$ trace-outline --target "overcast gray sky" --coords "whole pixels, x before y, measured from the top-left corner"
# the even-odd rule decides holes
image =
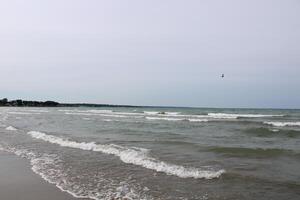
[[[0,97],[45,100],[49,99],[64,102],[86,102],[120,104],[219,107],[267,107],[300,108],[300,0],[147,0],[42,0],[0,0]],[[219,78],[223,72],[226,78]]]

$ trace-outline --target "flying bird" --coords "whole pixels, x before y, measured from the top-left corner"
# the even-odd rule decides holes
[[[224,78],[224,74],[223,73],[221,77]]]

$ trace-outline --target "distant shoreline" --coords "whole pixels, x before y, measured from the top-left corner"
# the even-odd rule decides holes
[[[9,99],[5,98],[4,99],[0,99],[0,107],[114,107],[135,108],[182,108],[193,109],[197,108],[199,109],[203,108],[208,109],[243,109],[248,110],[246,109],[263,110],[300,110],[300,108],[262,108],[242,107],[200,107],[178,106],[157,106],[147,105],[149,106],[141,105],[126,105],[106,104],[84,103],[61,103],[54,101],[34,101],[20,100],[22,99],[8,101],[8,100]]]
[[[7,101],[9,100],[5,98],[1,100],[0,101],[0,107],[131,107],[135,108],[142,107],[146,107],[148,106],[143,106],[123,105],[118,105],[104,104],[100,104],[80,103],[61,103],[53,101],[34,101],[20,100],[22,99]]]

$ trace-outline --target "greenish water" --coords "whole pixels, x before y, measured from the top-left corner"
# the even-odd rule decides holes
[[[172,200],[181,199],[210,199],[214,200],[233,199],[300,199],[300,110],[244,109],[173,108],[68,108],[9,108],[1,107],[0,112],[0,150],[12,152],[29,160],[33,171],[62,190],[68,192],[76,197],[87,197],[93,199],[168,199]]]

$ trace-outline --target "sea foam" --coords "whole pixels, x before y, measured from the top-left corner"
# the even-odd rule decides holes
[[[300,122],[264,122],[264,124],[266,124],[278,127],[291,126],[300,126]]]
[[[41,177],[46,181],[54,185],[62,191],[68,193],[74,197],[79,198],[99,200],[121,199],[140,200],[153,199],[142,195],[129,185],[125,182],[118,183],[112,180],[108,180],[104,179],[101,175],[94,176],[95,182],[105,184],[105,187],[101,187],[93,186],[88,183],[83,183],[77,180],[78,179],[87,178],[84,176],[78,175],[75,179],[70,176],[69,172],[74,169],[72,167],[68,167],[62,164],[63,162],[58,155],[54,154],[40,154],[24,149],[17,149],[13,147],[4,147],[0,145],[0,150],[13,153],[18,156],[28,159],[30,162],[32,171]]]
[[[171,116],[176,116],[181,112],[166,112],[152,111],[144,111],[143,113],[147,115],[156,115]]]
[[[187,118],[176,118],[160,117],[146,117],[146,119],[151,120],[159,120],[174,121],[182,121],[197,122],[208,122],[208,120],[207,119],[203,119]]]
[[[8,126],[7,128],[6,126],[6,130],[12,131],[16,131],[18,129],[12,126]]]
[[[162,172],[168,175],[173,175],[177,176],[181,178],[202,178],[207,179],[218,178],[221,174],[225,173],[225,170],[211,170],[180,166],[180,165],[171,164],[158,160],[154,158],[149,155],[149,150],[140,148],[133,147],[129,148],[118,145],[112,144],[97,144],[94,142],[78,142],[51,135],[36,131],[31,131],[27,133],[34,138],[43,140],[51,143],[61,145],[59,146],[74,148],[98,152],[114,155],[118,157],[125,163],[137,165],[149,169],[154,170],[158,172]]]
[[[221,119],[229,119],[246,118],[254,118],[271,117],[276,117],[285,116],[283,115],[271,115],[255,114],[239,114],[223,113],[208,113],[208,116],[212,118]]]
[[[24,112],[15,111],[11,112],[8,112],[8,114],[21,115],[38,115],[41,113],[35,112]]]

